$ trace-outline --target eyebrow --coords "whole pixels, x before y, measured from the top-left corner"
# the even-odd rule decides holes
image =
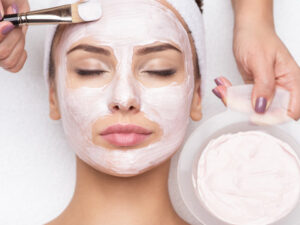
[[[108,56],[112,55],[111,54],[109,51],[103,48],[90,45],[86,44],[82,44],[78,45],[71,49],[67,52],[67,55],[77,50],[82,50],[93,53],[102,54]]]
[[[144,55],[152,53],[164,51],[169,50],[174,50],[180,53],[182,53],[182,51],[176,47],[170,44],[166,43],[167,44],[164,44],[148,47],[143,48],[138,50],[137,53],[139,55]]]

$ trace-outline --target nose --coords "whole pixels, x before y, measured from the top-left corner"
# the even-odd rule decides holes
[[[118,67],[115,80],[113,85],[112,92],[111,100],[108,106],[111,112],[132,113],[136,113],[140,111],[140,98],[139,89],[136,84],[136,81],[132,74],[131,68],[127,68],[129,63],[131,66],[131,57],[128,56],[128,60],[123,60]]]
[[[112,102],[109,107],[111,112],[131,113],[136,113],[140,111],[140,107],[138,101],[135,99],[131,99],[124,102]]]
[[[109,108],[111,112],[132,113],[136,113],[140,111],[140,103],[139,92],[133,83],[133,81],[129,79],[129,76],[121,76],[116,82],[113,89],[112,90],[112,96],[111,101],[109,105]]]

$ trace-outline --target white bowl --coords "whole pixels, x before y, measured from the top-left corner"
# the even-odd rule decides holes
[[[237,113],[230,110],[215,116],[202,123],[190,136],[186,142],[179,156],[177,168],[177,183],[180,195],[185,205],[190,212],[198,221],[204,225],[228,225],[230,224],[219,219],[210,212],[203,204],[200,200],[196,192],[196,178],[194,177],[196,173],[198,161],[202,152],[210,140],[218,137],[224,134],[240,132],[241,131],[251,131],[256,130],[265,132],[289,144],[300,158],[300,122],[293,121],[285,124],[273,126],[258,126],[250,123],[248,117],[240,113]],[[298,202],[294,209],[285,217],[271,224],[273,225],[300,225],[300,203],[298,199]]]

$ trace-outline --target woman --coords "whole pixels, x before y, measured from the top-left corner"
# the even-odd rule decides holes
[[[58,27],[54,36],[50,55],[48,77],[50,99],[50,117],[55,120],[61,119],[67,139],[77,155],[77,181],[73,198],[69,205],[61,215],[47,225],[62,225],[123,224],[137,225],[148,224],[188,224],[176,214],[170,201],[168,191],[168,179],[171,157],[180,147],[184,139],[190,119],[201,120],[200,75],[195,44],[188,26],[179,13],[166,0],[101,0],[103,15],[99,21],[93,23]]]

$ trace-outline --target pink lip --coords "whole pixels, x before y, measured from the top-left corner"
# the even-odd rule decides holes
[[[116,146],[123,147],[131,147],[139,144],[143,142],[146,138],[152,134],[152,132],[142,127],[134,125],[122,125],[118,124],[109,127],[100,133],[101,136],[107,141],[111,144]]]

